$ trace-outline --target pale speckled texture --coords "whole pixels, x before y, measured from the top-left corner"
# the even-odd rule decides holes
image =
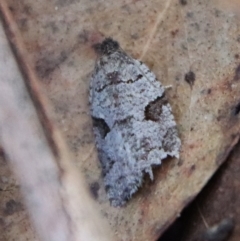
[[[178,136],[176,126],[170,105],[165,99],[164,92],[164,88],[147,66],[137,60],[131,58],[119,47],[117,42],[109,38],[104,40],[101,44],[100,57],[96,64],[94,72],[91,79],[90,92],[91,114],[94,119],[93,123],[99,157],[102,166],[105,185],[109,200],[113,206],[123,206],[132,196],[142,184],[144,173],[148,173],[153,180],[152,166],[160,165],[162,160],[168,156],[179,157],[179,151],[181,142]]]

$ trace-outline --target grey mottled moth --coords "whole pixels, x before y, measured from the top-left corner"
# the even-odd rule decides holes
[[[101,43],[95,46],[99,56],[93,73],[91,78],[90,89],[90,99],[91,113],[93,120],[93,127],[106,190],[112,206],[122,206],[129,200],[142,184],[145,172],[153,179],[152,167],[161,164],[161,161],[168,156],[179,157],[179,151],[181,143],[177,132],[176,125],[170,104],[168,102],[164,93],[165,89],[146,65],[130,57],[122,50],[117,42],[110,38],[107,38]]]

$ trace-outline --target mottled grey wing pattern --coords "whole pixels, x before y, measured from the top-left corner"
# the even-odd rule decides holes
[[[118,43],[110,39],[106,39],[100,46],[100,57],[96,65],[91,81],[90,93],[91,111],[93,119],[94,130],[99,157],[103,170],[103,174],[106,190],[110,201],[113,206],[121,206],[126,203],[142,184],[144,173],[148,173],[153,180],[152,166],[161,164],[161,160],[167,157],[168,155],[178,157],[180,142],[176,129],[176,124],[172,114],[171,107],[167,101],[164,94],[164,88],[156,78],[154,74],[145,65],[138,61],[131,58],[120,49]]]

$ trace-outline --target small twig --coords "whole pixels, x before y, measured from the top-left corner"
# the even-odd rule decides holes
[[[197,206],[198,211],[202,219],[204,224],[207,229],[209,228],[209,226],[207,222],[202,213],[198,204],[196,204]]]

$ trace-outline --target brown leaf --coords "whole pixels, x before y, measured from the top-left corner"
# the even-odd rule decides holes
[[[71,155],[68,151],[66,145],[51,116],[48,103],[42,94],[36,77],[32,69],[22,44],[21,36],[13,22],[7,29],[7,31],[24,75],[22,75],[10,48],[3,29],[2,22],[0,22],[0,99],[0,142],[2,147],[0,152],[3,158],[6,156],[20,184],[22,193],[32,221],[38,235],[41,240],[64,240],[68,241],[81,240],[113,240],[109,231],[101,219],[80,172],[76,168],[75,164]],[[18,190],[17,188],[11,192],[2,192],[6,194],[1,200],[4,204],[1,213],[2,217],[0,223],[1,227],[8,232],[0,234],[5,238],[15,239],[14,235],[21,236],[21,240],[25,234],[27,239],[33,236],[26,217]],[[5,24],[12,21],[3,2],[0,3],[5,22]],[[7,182],[11,175],[3,177],[1,181]],[[14,227],[25,228],[26,232],[14,229]],[[8,218],[17,214],[18,220]],[[17,222],[21,222],[20,226]]]

